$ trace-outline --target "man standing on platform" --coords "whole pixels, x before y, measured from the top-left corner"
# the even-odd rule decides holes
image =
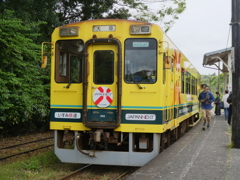
[[[203,118],[202,116],[204,122],[203,124],[203,128],[201,129],[205,130],[206,121],[208,122],[207,125],[208,129],[210,126],[212,105],[212,102],[214,102],[214,97],[210,91],[209,92],[209,88],[206,84],[204,87],[203,85],[203,90],[199,95],[198,99],[201,103],[202,111]]]
[[[225,120],[228,120],[229,110],[229,103],[227,102],[228,96],[229,98],[228,90],[225,90],[225,94],[222,99],[222,100],[224,104],[224,108]]]

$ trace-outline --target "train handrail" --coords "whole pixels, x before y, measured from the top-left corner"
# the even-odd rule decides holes
[[[47,64],[47,56],[45,56],[45,54],[49,54],[53,55],[53,53],[51,52],[44,52],[44,45],[46,44],[50,44],[52,47],[53,43],[51,42],[43,42],[41,48],[41,59],[42,61],[41,68],[46,68]]]

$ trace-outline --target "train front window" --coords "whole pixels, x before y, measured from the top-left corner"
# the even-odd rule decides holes
[[[55,81],[59,83],[81,83],[82,81],[82,65],[83,51],[82,53],[83,47],[83,41],[81,40],[62,40],[56,42],[56,49],[55,70]]]
[[[80,60],[79,56],[75,55],[71,55],[70,58],[70,82],[73,83],[81,82],[82,78],[82,73],[80,73],[81,71],[81,58]]]
[[[125,42],[125,68],[124,73],[125,71],[124,78],[126,83],[154,83],[156,82],[157,58],[157,43],[155,39],[147,39],[140,38],[136,39],[127,39]]]
[[[113,51],[105,50],[94,51],[94,83],[97,84],[112,84],[114,81],[114,55]]]

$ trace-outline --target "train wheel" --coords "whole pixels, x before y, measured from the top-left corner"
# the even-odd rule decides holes
[[[161,134],[160,143],[160,152],[162,152],[165,148],[165,133],[163,133]]]

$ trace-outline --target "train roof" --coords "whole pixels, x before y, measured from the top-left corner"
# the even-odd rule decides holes
[[[152,25],[157,25],[152,23],[140,21],[131,19],[111,19],[107,18],[105,19],[100,19],[86,20],[73,23],[60,26],[59,27],[69,26],[78,24],[82,23],[91,22],[99,22],[104,21],[109,22],[114,21],[125,22],[129,22],[141,24]]]

